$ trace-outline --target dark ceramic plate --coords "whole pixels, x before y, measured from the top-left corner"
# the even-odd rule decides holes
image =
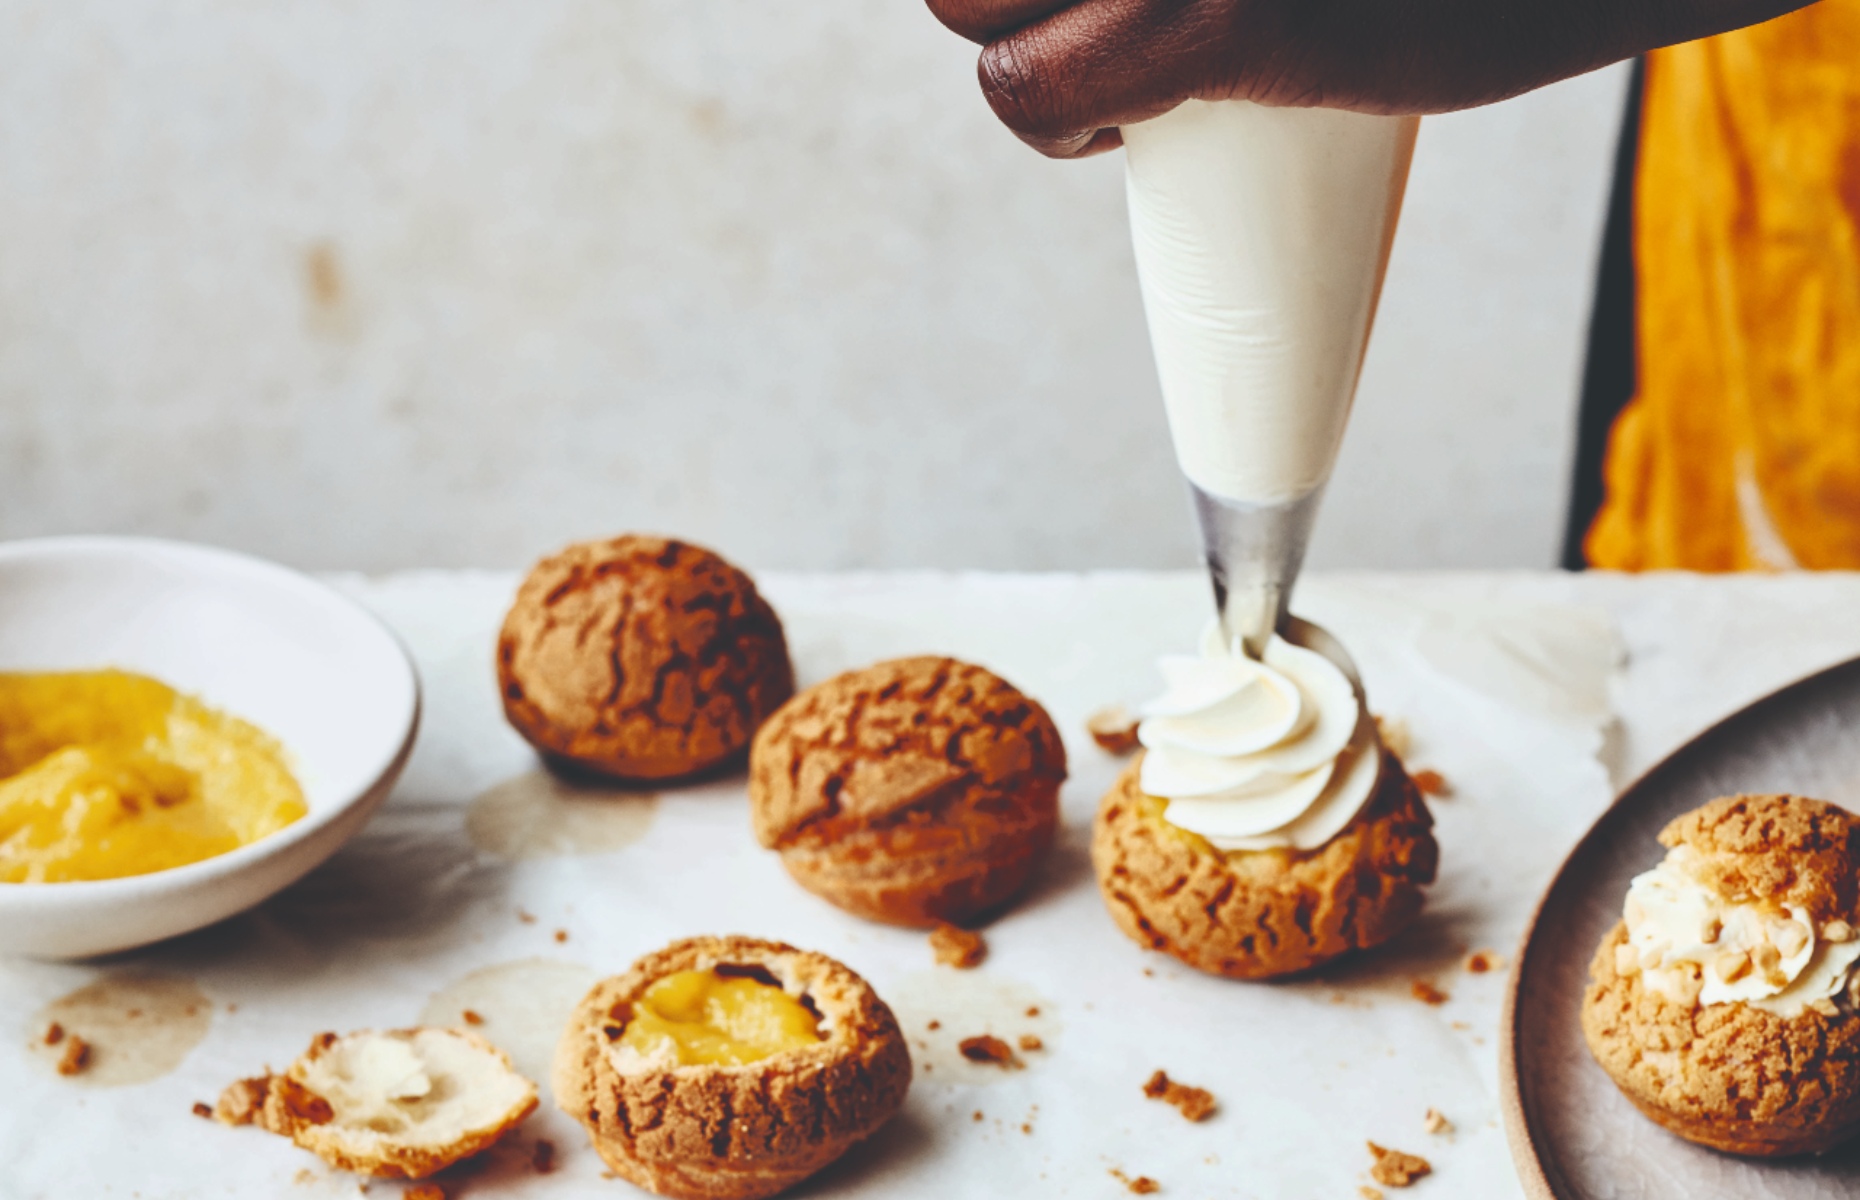
[[[1860,1139],[1824,1157],[1763,1162],[1743,1160],[1695,1146],[1665,1132],[1636,1111],[1589,1056],[1577,1015],[1592,953],[1618,918],[1629,881],[1662,857],[1656,834],[1670,819],[1721,795],[1742,792],[1789,792],[1830,800],[1860,813],[1860,659],[1812,675],[1739,711],[1680,749],[1628,788],[1573,849],[1540,902],[1517,962],[1501,1030],[1500,1068],[1507,1133],[1525,1192],[1535,1200],[1640,1200],[1721,1197],[1743,1200],[1830,1200],[1860,1196]]]

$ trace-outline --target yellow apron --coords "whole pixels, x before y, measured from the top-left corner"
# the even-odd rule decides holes
[[[1591,565],[1622,570],[1860,568],[1860,0],[1823,0],[1809,8],[1749,29],[1655,52],[1648,59],[1634,219],[1639,391],[1613,426],[1604,466],[1607,496],[1584,544]]]

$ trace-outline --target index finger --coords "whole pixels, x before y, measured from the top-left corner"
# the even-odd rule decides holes
[[[1038,20],[1068,6],[1076,0],[928,0],[930,11],[948,28],[971,41],[986,42]]]

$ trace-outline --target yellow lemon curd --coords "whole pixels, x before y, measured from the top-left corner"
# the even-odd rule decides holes
[[[151,873],[217,856],[275,832],[307,813],[302,790],[286,764],[283,748],[265,732],[146,676],[114,670],[61,673],[0,673],[0,883],[102,880]]]
[[[669,1047],[679,1064],[742,1065],[757,1062],[784,1051],[818,1044],[822,1040],[816,1016],[782,988],[747,977],[722,975],[709,969],[678,972],[655,981],[635,1004],[620,1041],[644,1057],[656,1057]]]

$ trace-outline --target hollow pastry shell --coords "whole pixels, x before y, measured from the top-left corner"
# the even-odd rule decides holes
[[[554,1073],[555,1102],[585,1127],[597,1152],[616,1173],[653,1193],[692,1200],[751,1200],[776,1194],[822,1169],[886,1122],[902,1104],[913,1073],[908,1049],[892,1012],[860,977],[833,959],[784,944],[743,937],[699,937],[678,942],[638,961],[626,974],[600,982],[579,1004],[558,1047]],[[722,964],[765,968],[791,995],[804,996],[820,1015],[823,1042],[741,1066],[655,1064],[615,1049],[629,1009],[654,981],[676,972],[713,968]]]
[[[1260,979],[1304,971],[1346,953],[1385,942],[1410,924],[1423,906],[1423,886],[1434,880],[1439,850],[1431,832],[1432,819],[1418,791],[1394,755],[1385,752],[1378,789],[1351,823],[1322,847],[1306,853],[1287,849],[1225,852],[1163,819],[1164,801],[1144,794],[1139,784],[1141,758],[1127,767],[1102,801],[1094,825],[1092,857],[1101,893],[1114,920],[1134,941],[1210,973],[1241,979]]]

